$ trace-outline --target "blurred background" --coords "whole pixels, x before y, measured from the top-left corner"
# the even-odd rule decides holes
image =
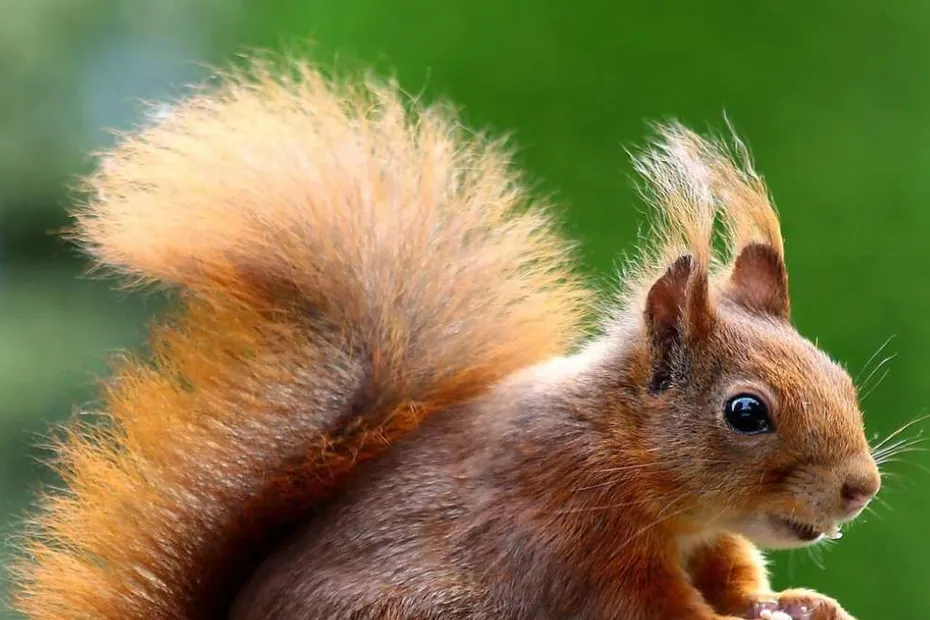
[[[930,367],[930,79],[930,4],[921,1],[817,0],[805,3],[670,0],[658,2],[573,2],[537,0],[292,0],[0,0],[0,534],[16,531],[40,481],[53,482],[41,464],[41,435],[91,397],[110,350],[137,346],[144,336],[144,320],[159,308],[158,298],[113,291],[111,284],[82,277],[83,259],[53,233],[66,223],[76,180],[93,167],[92,152],[112,143],[111,129],[126,129],[141,120],[140,100],[169,100],[209,75],[208,64],[225,64],[252,47],[299,51],[341,71],[372,67],[397,77],[406,90],[456,102],[470,126],[513,135],[523,167],[565,206],[571,232],[583,241],[588,268],[608,274],[621,251],[631,249],[640,217],[623,148],[642,142],[648,120],[676,117],[699,129],[722,127],[724,110],[750,145],[782,213],[796,324],[858,375],[882,343],[892,340],[871,364],[896,354],[868,383],[890,373],[863,403],[869,432],[884,435],[927,410],[930,400],[925,379]],[[930,619],[929,455],[917,453],[892,467],[879,503],[841,542],[818,551],[774,554],[777,587],[809,585],[836,596],[861,619]]]

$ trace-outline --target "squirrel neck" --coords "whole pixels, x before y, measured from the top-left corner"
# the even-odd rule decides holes
[[[499,488],[509,496],[503,501],[525,506],[525,514],[534,514],[545,526],[557,528],[566,548],[584,550],[622,545],[675,547],[675,541],[704,536],[706,528],[701,524],[699,501],[687,493],[650,438],[644,406],[650,371],[648,352],[641,340],[626,334],[613,333],[592,342],[573,355],[554,359],[515,375],[492,393],[481,424],[493,434],[487,441],[498,451],[488,462],[495,468],[494,475],[504,478]]]

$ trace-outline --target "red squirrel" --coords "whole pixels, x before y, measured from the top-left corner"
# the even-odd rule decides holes
[[[153,327],[149,355],[120,358],[103,392],[103,414],[73,423],[56,447],[65,490],[45,495],[22,549],[14,606],[30,620],[88,619],[133,620],[456,620],[729,620],[737,618],[851,619],[835,600],[808,590],[771,591],[760,548],[800,547],[838,534],[838,526],[859,514],[880,487],[880,475],[863,430],[855,385],[844,369],[792,327],[781,231],[767,191],[740,140],[705,138],[676,123],[659,125],[652,143],[633,159],[655,211],[651,231],[607,304],[579,272],[574,245],[561,233],[551,205],[532,197],[503,142],[464,131],[449,108],[409,101],[393,83],[332,78],[296,60],[282,74],[259,62],[176,104],[170,113],[106,151],[87,182],[88,198],[75,214],[74,235],[99,265],[137,284],[158,284],[174,292],[178,308]]]

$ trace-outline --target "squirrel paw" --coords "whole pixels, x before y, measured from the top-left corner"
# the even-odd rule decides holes
[[[746,617],[755,620],[856,620],[841,607],[838,602],[833,599],[810,590],[796,589],[772,595],[753,603]]]

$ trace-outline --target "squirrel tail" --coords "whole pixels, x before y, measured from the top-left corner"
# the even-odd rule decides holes
[[[100,266],[140,283],[159,283],[176,292],[180,308],[153,328],[150,359],[122,358],[106,385],[100,421],[70,425],[56,449],[66,491],[47,494],[23,547],[14,606],[31,619],[195,620],[219,617],[275,532],[296,521],[337,489],[357,463],[375,457],[433,412],[477,395],[508,374],[571,348],[589,305],[589,293],[572,270],[572,249],[559,235],[545,205],[530,200],[500,143],[464,133],[449,110],[412,104],[391,84],[352,84],[327,78],[304,64],[292,64],[279,73],[258,62],[245,72],[225,76],[220,85],[177,104],[155,123],[103,154],[98,171],[87,180],[91,198],[76,214],[76,235]]]

